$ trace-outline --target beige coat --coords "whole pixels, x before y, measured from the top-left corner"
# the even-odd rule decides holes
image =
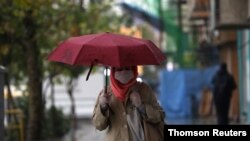
[[[130,141],[131,137],[127,122],[126,115],[130,113],[133,106],[128,98],[129,98],[129,94],[133,91],[137,90],[140,94],[141,96],[142,104],[145,106],[146,114],[142,114],[142,119],[145,137],[145,141],[163,141],[164,139],[163,131],[164,129],[164,112],[158,103],[156,98],[155,95],[150,87],[144,83],[137,83],[134,87],[129,90],[126,98],[124,102],[120,102],[113,94],[111,97],[111,102],[110,106],[114,113],[108,112],[108,116],[105,116],[101,113],[100,106],[98,102],[99,101],[99,97],[98,96],[97,102],[94,109],[92,120],[93,124],[96,128],[97,129],[101,131],[106,129],[106,137],[105,141]]]

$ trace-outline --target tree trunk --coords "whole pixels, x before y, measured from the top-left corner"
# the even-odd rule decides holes
[[[54,97],[55,91],[55,85],[53,79],[55,75],[51,74],[49,77],[49,81],[51,86],[51,93],[50,91],[51,97],[51,106],[54,107],[55,107],[55,95]]]
[[[24,43],[23,41],[26,51],[26,56],[27,66],[28,82],[29,102],[29,119],[28,126],[27,141],[38,141],[42,139],[42,132],[43,108],[42,87],[42,77],[41,68],[40,68],[42,64],[39,60],[40,53],[36,43],[35,34],[36,36],[36,26],[35,21],[32,16],[32,10],[28,10],[25,14],[26,14],[26,19],[25,17],[24,23],[26,27],[26,37]]]
[[[28,81],[29,101],[29,114],[28,133],[28,141],[33,141],[42,139],[41,138],[41,134],[43,114],[42,85],[42,78],[40,69],[38,61],[38,54],[35,44],[33,47],[31,44],[27,50],[27,61]]]
[[[68,94],[71,102],[71,118],[72,122],[71,126],[72,128],[71,141],[76,141],[75,130],[76,132],[77,126],[76,116],[75,109],[75,101],[73,93],[74,88],[73,79],[74,78],[70,78],[70,79],[67,86],[68,86],[67,89]]]

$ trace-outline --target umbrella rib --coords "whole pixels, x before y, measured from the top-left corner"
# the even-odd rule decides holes
[[[160,53],[161,54],[160,50],[161,49],[156,46],[154,47],[156,48],[151,48],[151,46],[147,44],[144,45],[146,46],[149,51],[150,49],[150,51],[154,57],[154,58],[159,64],[163,59],[164,61],[165,56],[164,58],[163,53],[162,56],[159,56]],[[145,41],[148,42],[152,44],[153,45],[155,44],[151,42],[153,41],[147,40]],[[159,54],[157,54],[158,52]]]
[[[80,51],[79,51],[74,59],[73,64],[76,65],[77,59],[80,54],[80,53],[84,47],[81,47]]]
[[[74,59],[73,63],[75,66],[75,64],[77,60],[76,58],[78,58],[80,54],[81,53],[83,48],[84,48],[84,45],[83,45],[80,50],[77,54],[75,58]],[[98,37],[104,35],[102,34],[98,36],[96,36],[88,41],[89,42],[93,41],[94,40]],[[90,62],[93,63],[94,63],[95,62]],[[94,59],[93,61],[95,61]],[[95,64],[93,64],[93,65],[94,65]]]

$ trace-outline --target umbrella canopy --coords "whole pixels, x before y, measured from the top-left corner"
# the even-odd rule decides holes
[[[91,66],[86,79],[87,81],[94,64],[95,65],[99,65],[99,64],[103,65],[107,68],[108,66],[117,67],[127,66],[146,65],[158,65],[166,58],[160,50],[152,41],[118,34],[111,33],[107,32],[108,33],[91,34],[75,37],[71,37],[60,44],[56,49],[52,51],[48,57],[48,60],[58,62],[64,63],[72,65],[82,65]],[[105,92],[107,92],[107,74],[105,79]]]
[[[122,35],[118,34],[110,33],[106,32],[108,33],[90,34],[76,37],[72,37],[68,39],[63,42],[48,56],[48,60],[58,62],[60,62],[72,65],[88,65],[86,66],[101,64],[105,66],[119,67],[123,66],[142,65],[159,65],[165,58],[165,57],[160,50],[154,43],[149,40],[141,39],[129,36]]]

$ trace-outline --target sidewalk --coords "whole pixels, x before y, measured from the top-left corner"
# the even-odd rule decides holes
[[[104,137],[105,133],[105,131],[100,131],[96,130],[94,126],[92,124],[90,119],[80,119],[82,120],[78,120],[78,126],[79,126],[75,133],[76,141],[102,141]],[[166,120],[167,124],[178,125],[178,124],[187,125],[216,125],[216,118],[213,116],[209,116],[211,117],[192,119],[187,119],[181,118],[183,119],[178,119]],[[62,141],[72,141],[71,139],[71,135],[70,133],[64,137]],[[232,120],[230,124],[240,124],[233,121]]]
[[[166,123],[169,124],[176,125],[174,124],[181,125],[179,124],[184,125],[212,125],[216,124],[216,118],[214,117],[207,117],[203,118],[194,118],[196,119],[188,118],[180,118],[170,119],[166,120]]]
[[[90,119],[80,119],[82,120],[78,120],[78,128],[75,133],[76,141],[102,141],[105,133],[105,131],[100,131],[95,129],[95,128],[92,124]],[[71,138],[71,133],[70,133],[66,135],[61,141],[72,141]]]
[[[192,118],[178,118],[166,120],[166,123],[169,124],[176,124],[193,125],[217,125],[217,120],[215,115],[211,115],[211,116],[202,117]],[[242,125],[246,124],[244,120],[240,121],[242,122],[236,121],[236,119],[230,119],[230,123],[228,124],[233,125],[238,125],[242,124]]]

